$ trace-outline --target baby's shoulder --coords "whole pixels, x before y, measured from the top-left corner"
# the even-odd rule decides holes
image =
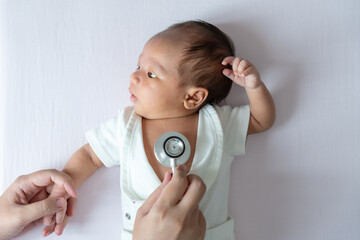
[[[229,113],[234,111],[245,110],[249,108],[249,105],[233,106],[227,104],[221,105],[213,104],[215,105],[212,105],[217,112],[220,113]]]
[[[203,110],[204,110],[211,113],[212,112],[217,114],[218,115],[222,115],[230,113],[232,111],[233,107],[229,105],[225,105],[209,104],[205,106],[204,105]],[[213,111],[214,110],[216,111]]]
[[[231,121],[235,119],[245,119],[249,117],[250,111],[249,105],[240,106],[222,105],[212,105],[214,110],[215,110],[216,114],[219,118],[220,122],[222,122],[222,123]]]

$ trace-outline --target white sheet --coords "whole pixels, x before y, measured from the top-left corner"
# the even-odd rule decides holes
[[[276,125],[268,132],[250,137],[246,155],[233,164],[231,180],[230,211],[235,220],[236,235],[238,239],[276,240],[321,239],[360,239],[360,186],[360,126],[360,83],[359,79],[360,53],[360,2],[356,0],[336,1],[231,0],[226,2],[217,0],[151,1],[49,1],[39,0],[25,1],[0,1],[0,158],[0,179],[6,187],[19,175],[46,168],[61,168],[72,153],[84,143],[84,134],[86,130],[115,115],[118,109],[130,104],[127,88],[129,74],[135,69],[138,55],[143,45],[149,37],[173,23],[190,19],[204,19],[217,25],[233,38],[239,56],[249,59],[256,65],[275,99],[278,113]],[[118,169],[102,169],[81,188],[78,209],[65,231],[62,239],[119,239],[121,215],[118,182]],[[243,104],[246,100],[240,87],[234,87],[227,101],[232,104]],[[42,239],[40,226],[17,239]],[[55,235],[47,239],[58,239]]]

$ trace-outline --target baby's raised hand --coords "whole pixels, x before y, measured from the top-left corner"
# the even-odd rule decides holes
[[[232,66],[232,70],[228,69],[224,69],[223,72],[224,75],[232,80],[239,85],[246,88],[247,89],[254,89],[260,86],[261,85],[261,81],[260,76],[257,70],[253,64],[246,60],[241,58],[231,56],[224,58],[221,65],[225,65],[229,64]]]

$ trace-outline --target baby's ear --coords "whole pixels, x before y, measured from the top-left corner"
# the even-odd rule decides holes
[[[190,87],[187,92],[186,96],[184,100],[184,107],[189,110],[195,109],[201,106],[202,104],[206,99],[208,95],[208,90],[202,87]]]

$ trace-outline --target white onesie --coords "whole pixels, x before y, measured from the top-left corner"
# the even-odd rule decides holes
[[[199,206],[206,220],[207,228],[205,240],[225,239],[234,240],[234,227],[233,220],[228,214],[229,177],[231,164],[235,156],[244,154],[250,114],[249,106],[234,107],[212,105],[208,104],[199,110],[198,128],[195,153],[189,174],[195,174],[201,177],[208,188]],[[122,240],[130,239],[137,210],[143,202],[161,183],[148,161],[145,153],[142,134],[141,117],[134,112],[132,106],[120,111],[118,116],[87,132],[86,136],[89,143],[94,151],[106,167],[120,165],[120,181],[122,193],[122,215],[123,221]]]

